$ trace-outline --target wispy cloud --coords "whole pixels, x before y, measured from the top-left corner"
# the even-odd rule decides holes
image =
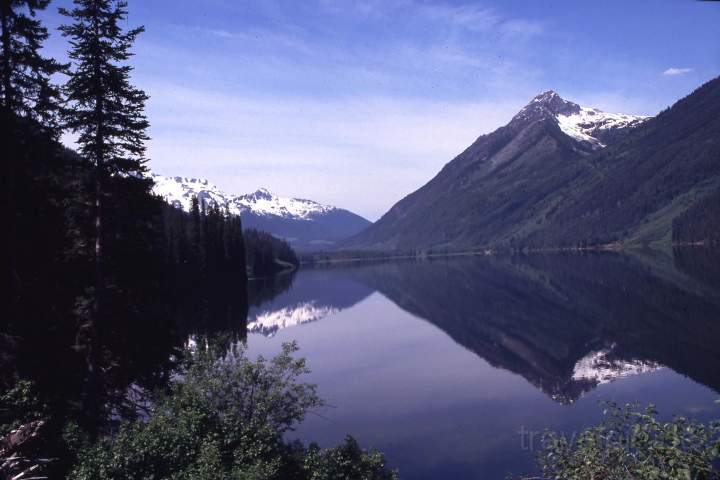
[[[154,120],[150,144],[151,168],[159,173],[209,178],[229,192],[244,193],[263,186],[282,194],[304,197],[353,209],[371,219],[378,218],[387,208],[406,194],[426,182],[448,161],[481,133],[490,131],[508,121],[519,105],[511,101],[449,103],[440,101],[383,97],[324,99],[259,97],[191,89],[168,84],[150,86],[149,112]],[[373,185],[374,195],[367,195],[369,185]]]
[[[543,34],[545,30],[545,25],[541,22],[523,19],[513,19],[504,21],[499,25],[502,31],[507,34],[514,34],[526,36],[534,36]]]
[[[216,36],[222,38],[233,38],[234,34],[231,32],[227,30],[221,29],[206,29],[205,32],[211,35]]]
[[[311,45],[296,32],[284,31],[277,27],[271,28],[246,28],[235,30],[208,28],[189,25],[176,24],[171,27],[178,35],[199,35],[218,38],[225,40],[230,40],[229,45],[243,45],[249,50],[256,50],[260,48],[271,48],[276,47],[290,52],[316,53],[320,48]]]
[[[544,34],[544,23],[500,13],[496,10],[473,5],[430,4],[413,0],[365,0],[346,3],[341,9],[336,2],[320,3],[320,8],[313,12],[301,5],[301,11],[291,17],[274,18],[266,24],[240,27],[230,26],[222,28],[175,23],[171,30],[175,37],[170,43],[167,36],[148,46],[143,55],[161,56],[157,62],[167,63],[168,55],[180,58],[172,64],[174,69],[183,68],[190,71],[184,77],[187,84],[192,74],[216,79],[197,78],[198,83],[212,81],[221,84],[231,79],[236,89],[249,89],[264,93],[272,90],[322,96],[338,94],[384,95],[469,97],[472,101],[501,91],[501,95],[531,83],[542,71],[543,66],[523,61],[528,57],[534,58],[530,38]],[[205,37],[185,49],[172,52],[175,43],[189,35]],[[296,18],[304,13],[315,16],[312,28],[296,25]],[[394,18],[403,18],[407,28],[401,34],[389,27]],[[192,62],[182,61],[190,49],[195,56]]]
[[[408,23],[419,21],[431,24],[436,28],[446,28],[466,30],[472,32],[494,33],[502,35],[512,35],[533,36],[541,34],[545,31],[545,25],[541,22],[535,20],[509,17],[500,13],[494,8],[474,4],[454,5],[442,2],[428,3],[415,0],[358,0],[339,6],[338,2],[323,0],[320,4],[326,11],[340,15],[347,15],[349,9],[354,14],[373,19],[399,17],[405,19]]]
[[[500,22],[498,15],[491,10],[471,5],[454,6],[448,5],[437,4],[431,5],[415,6],[415,10],[421,14],[434,19],[460,27],[467,28],[471,30],[484,31],[497,26]]]
[[[544,30],[544,26],[541,22],[518,18],[509,18],[499,14],[496,10],[475,5],[461,5],[457,6],[444,4],[429,5],[425,4],[413,4],[413,10],[419,15],[423,15],[429,18],[441,21],[452,26],[469,30],[474,32],[495,33],[502,35],[531,36],[542,34]]]
[[[667,69],[663,72],[663,76],[680,76],[685,75],[692,72],[694,70],[691,68],[684,68],[672,67]]]

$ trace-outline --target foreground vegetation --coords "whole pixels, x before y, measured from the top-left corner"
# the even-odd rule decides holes
[[[704,480],[720,478],[717,462],[720,458],[720,422],[701,423],[679,416],[667,422],[660,421],[656,410],[652,405],[642,410],[638,405],[619,406],[613,403],[606,403],[606,419],[598,425],[585,430],[575,437],[548,431],[544,436],[538,462],[546,479],[580,480],[596,479],[609,480],[660,480]]]
[[[79,449],[79,461],[69,477],[79,479],[144,478],[173,479],[337,479],[341,478],[392,479],[395,475],[385,470],[385,460],[380,453],[363,451],[351,437],[338,447],[322,451],[316,444],[306,448],[299,442],[288,443],[283,436],[310,412],[324,405],[313,385],[302,382],[301,377],[308,372],[304,359],[292,357],[297,348],[295,344],[284,344],[282,353],[267,362],[263,357],[251,362],[241,346],[219,356],[205,351],[196,352],[176,381],[172,382],[169,393],[160,397],[146,421],[123,422],[117,435]]]
[[[85,431],[72,421],[64,425],[63,439],[73,461],[67,478],[76,479],[268,479],[362,479],[373,480],[394,479],[397,475],[385,468],[385,458],[379,452],[362,450],[354,439],[348,436],[341,445],[328,449],[286,440],[286,436],[307,414],[325,405],[314,385],[303,382],[301,377],[309,371],[303,359],[294,357],[296,344],[285,344],[281,353],[272,359],[248,359],[241,344],[235,344],[228,349],[226,345],[190,351],[167,389],[156,392],[146,399],[136,418],[122,421],[113,431],[94,440],[88,437]],[[0,408],[5,412],[0,434],[6,435],[32,422],[40,424],[48,420],[46,407],[33,395],[31,383],[23,382],[0,398]],[[34,466],[40,473],[47,460],[37,457],[24,463],[26,473]],[[17,418],[8,418],[7,411],[16,412]]]

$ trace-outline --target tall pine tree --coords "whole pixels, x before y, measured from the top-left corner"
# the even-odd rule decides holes
[[[130,50],[138,35],[145,30],[143,26],[124,32],[118,24],[127,17],[127,3],[123,1],[101,0],[75,0],[73,9],[69,10],[61,8],[59,12],[73,20],[71,24],[59,27],[65,37],[69,37],[71,48],[69,54],[72,64],[65,92],[70,107],[66,115],[66,126],[78,135],[79,151],[85,159],[92,164],[94,189],[92,193],[94,208],[94,258],[96,266],[96,287],[98,292],[103,289],[104,219],[103,203],[108,180],[116,176],[139,176],[145,172],[145,157],[148,122],[144,113],[145,102],[149,98],[143,91],[132,86],[129,78],[133,68],[126,63],[132,55]]]
[[[32,118],[43,128],[56,137],[59,133],[59,116],[60,90],[51,80],[51,76],[61,71],[64,66],[53,59],[44,57],[39,53],[43,43],[49,36],[47,30],[36,17],[37,12],[46,8],[50,0],[0,0],[0,74],[2,78],[0,82],[0,104],[15,115]]]
[[[138,191],[133,188],[118,192],[113,188],[119,184],[131,185],[125,179],[129,180],[144,173],[148,122],[144,113],[147,94],[131,85],[130,79],[132,68],[127,62],[133,54],[129,51],[143,27],[123,31],[119,24],[127,17],[126,2],[118,0],[75,0],[71,10],[61,8],[59,12],[73,21],[59,28],[70,42],[69,56],[72,62],[64,92],[68,103],[65,118],[65,126],[77,134],[80,154],[89,165],[92,175],[92,185],[89,189],[94,245],[92,253],[95,269],[95,287],[89,306],[90,310],[81,315],[83,321],[77,333],[76,345],[85,345],[87,373],[83,408],[98,415],[102,408],[103,373],[100,367],[102,352],[100,339],[109,322],[99,323],[101,318],[112,319],[112,298],[107,295],[105,270],[106,254],[105,220],[118,215],[118,195],[138,195]],[[121,232],[116,228],[111,232],[115,239]],[[150,186],[149,182],[144,188],[146,193]]]

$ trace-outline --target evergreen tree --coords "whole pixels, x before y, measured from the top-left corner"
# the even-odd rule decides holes
[[[0,49],[0,74],[2,78],[0,85],[0,105],[17,115],[34,119],[44,128],[55,136],[59,135],[59,122],[58,118],[60,94],[59,88],[51,82],[51,76],[63,70],[65,66],[52,59],[41,56],[39,52],[43,43],[49,36],[47,30],[36,17],[37,11],[45,9],[49,5],[49,0],[0,0]]]
[[[145,157],[148,122],[143,111],[148,95],[130,84],[132,68],[127,62],[133,54],[129,51],[143,27],[123,31],[119,24],[127,17],[126,2],[118,0],[74,0],[74,8],[59,10],[73,22],[60,27],[61,33],[70,40],[69,57],[72,63],[64,89],[68,107],[65,112],[65,126],[78,135],[79,151],[92,175],[87,204],[91,206],[93,251],[89,252],[94,263],[94,289],[91,297],[78,312],[83,319],[76,338],[77,346],[84,345],[87,374],[84,390],[84,410],[98,417],[102,409],[103,372],[101,366],[102,333],[106,334],[114,316],[123,310],[117,306],[124,303],[123,295],[107,295],[105,266],[108,256],[106,252],[106,227],[112,240],[118,244],[119,255],[131,260],[132,238],[137,236],[140,218],[129,218],[122,210],[149,196],[151,182],[140,179],[145,170]],[[116,261],[109,271],[117,277],[123,273],[122,263]],[[142,207],[136,211],[144,216],[149,214]]]
[[[104,237],[103,230],[103,201],[107,179],[118,176],[138,176],[145,172],[145,142],[148,138],[146,131],[149,125],[143,110],[148,96],[143,91],[132,86],[130,82],[132,67],[126,64],[131,55],[130,49],[138,35],[145,30],[141,27],[123,32],[118,23],[127,17],[126,2],[106,0],[75,0],[73,10],[60,9],[60,13],[72,19],[73,23],[60,27],[63,35],[70,38],[71,49],[69,53],[72,65],[65,91],[70,107],[66,113],[66,126],[79,135],[78,142],[82,156],[91,163],[94,171],[94,191],[92,195],[94,207],[94,258],[96,266],[96,289],[102,289]]]

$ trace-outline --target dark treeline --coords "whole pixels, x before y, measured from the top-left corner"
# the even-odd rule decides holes
[[[168,281],[175,284],[176,289],[188,293],[193,290],[202,289],[204,283],[208,282],[214,285],[219,281],[227,281],[230,277],[237,278],[238,274],[244,278],[246,267],[246,251],[240,217],[224,214],[216,207],[206,209],[200,206],[197,198],[193,198],[191,211],[187,213],[163,202],[164,250],[168,267],[172,269],[171,277]]]
[[[184,331],[204,331],[210,333],[222,331],[232,331],[244,334],[244,323],[248,308],[246,250],[240,217],[225,214],[215,207],[207,209],[194,198],[189,214],[162,201],[163,220],[167,278],[166,283],[176,297],[173,302],[177,307],[175,316]]]
[[[271,276],[282,272],[296,269],[299,265],[299,261],[297,255],[287,242],[268,233],[253,229],[245,230],[244,237],[247,250],[247,254],[248,270],[253,277],[257,278]]]
[[[4,217],[7,222],[3,260],[8,295],[0,326],[0,476],[9,478],[52,458],[42,471],[52,478],[62,478],[74,460],[64,439],[69,428],[87,438],[95,438],[110,430],[114,420],[139,413],[139,395],[165,386],[189,335],[231,330],[242,339],[247,309],[246,260],[240,219],[197,207],[189,214],[173,208],[151,193],[152,181],[147,178],[145,150],[147,123],[144,113],[145,93],[130,84],[130,48],[142,29],[123,30],[127,11],[124,1],[77,0],[72,9],[60,9],[67,22],[60,30],[69,39],[71,64],[63,65],[38,53],[49,34],[35,15],[50,3],[42,0],[1,0],[0,9],[2,54],[0,58],[0,144],[2,148]],[[57,141],[65,131],[78,136],[78,152],[67,149]],[[65,77],[64,85],[55,85],[52,80]],[[19,459],[4,462],[15,454]]]

